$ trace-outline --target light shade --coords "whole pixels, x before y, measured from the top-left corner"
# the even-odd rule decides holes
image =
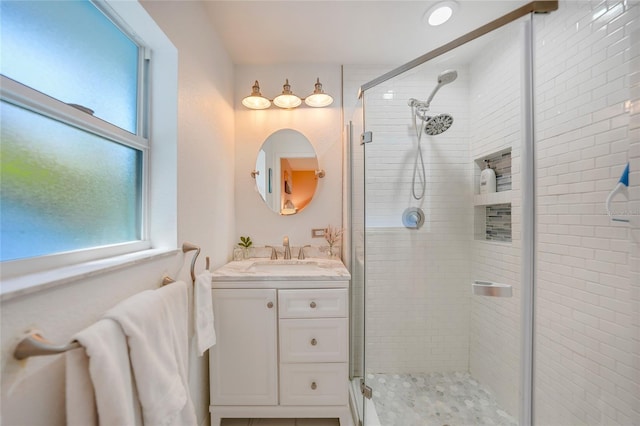
[[[251,95],[247,96],[242,100],[242,104],[246,107],[252,109],[265,109],[271,107],[271,102],[260,93],[260,88],[257,79],[252,87],[252,91]]]
[[[292,93],[289,83],[287,78],[283,88],[282,94],[276,97],[273,101],[275,105],[281,108],[289,109],[298,107],[302,102],[299,97]]]
[[[322,84],[320,82],[318,77],[315,84],[315,88],[313,94],[309,95],[305,100],[305,104],[311,107],[325,107],[331,105],[333,102],[333,98],[329,95],[325,93],[322,88]]]
[[[455,1],[444,1],[436,4],[428,10],[425,14],[423,18],[429,25],[433,26],[437,26],[442,24],[448,21],[452,16],[458,5]]]

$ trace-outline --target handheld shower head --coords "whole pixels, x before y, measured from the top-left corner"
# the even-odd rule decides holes
[[[441,85],[447,84],[452,82],[456,80],[458,75],[456,70],[447,70],[438,75],[438,84]]]
[[[438,75],[438,83],[425,103],[428,108],[432,100],[437,92],[442,86],[450,83],[456,80],[458,75],[456,70],[446,70]]]

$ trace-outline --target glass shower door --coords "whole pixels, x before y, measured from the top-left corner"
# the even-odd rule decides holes
[[[372,411],[365,411],[365,426],[420,426],[428,424],[518,424],[521,384],[521,189],[521,149],[525,131],[523,101],[526,17],[363,92],[364,133],[371,136],[371,142],[362,145],[364,186],[364,218],[365,382],[372,390]],[[481,174],[487,163],[496,173],[496,192],[481,193]]]

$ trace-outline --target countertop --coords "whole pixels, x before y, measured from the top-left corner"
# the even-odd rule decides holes
[[[245,281],[348,281],[352,277],[340,259],[316,258],[308,258],[304,260],[271,260],[264,258],[253,258],[245,260],[231,262],[212,272],[212,282]]]

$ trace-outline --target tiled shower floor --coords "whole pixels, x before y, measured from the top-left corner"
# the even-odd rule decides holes
[[[485,425],[518,426],[515,418],[498,406],[490,391],[465,372],[454,372],[450,373],[406,374],[367,374],[368,383],[373,389],[373,400],[381,426],[470,426]]]

